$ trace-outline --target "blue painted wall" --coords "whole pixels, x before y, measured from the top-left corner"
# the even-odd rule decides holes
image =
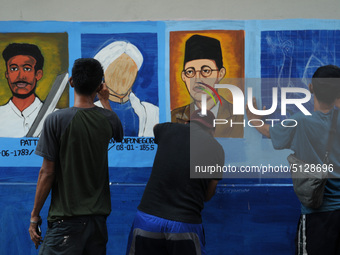
[[[293,191],[290,179],[270,179],[260,174],[251,179],[223,179],[217,187],[216,195],[207,203],[202,215],[206,233],[207,249],[209,254],[225,254],[280,255],[293,254],[295,232],[300,211],[298,202]],[[266,73],[261,67],[261,63],[268,66],[269,62],[263,60],[263,53],[269,44],[264,40],[265,36],[277,35],[277,31],[303,31],[340,30],[340,20],[280,20],[262,21],[251,20],[247,21],[178,21],[156,22],[18,22],[14,21],[0,22],[0,33],[59,32],[67,32],[69,45],[69,67],[72,67],[74,60],[82,56],[81,47],[82,34],[91,34],[148,33],[157,34],[157,60],[158,102],[161,122],[170,121],[169,68],[169,32],[174,31],[209,30],[245,30],[245,78],[260,78]],[[10,157],[0,154],[0,255],[37,254],[28,234],[29,221],[34,199],[37,178],[42,159],[32,154],[30,157]],[[112,206],[112,212],[108,220],[109,237],[108,254],[124,254],[128,235],[133,218],[151,171],[155,150],[127,150],[127,146],[137,144],[127,140],[124,151],[111,144],[109,153]],[[270,140],[264,139],[252,128],[246,126],[244,139],[219,139],[226,152],[226,163],[237,166],[269,164],[274,165],[287,165],[286,160],[289,151],[275,151],[272,147]],[[33,150],[36,145],[20,146],[21,139],[0,138],[0,151],[23,149]],[[268,98],[263,98],[262,87],[254,88],[254,94],[261,106],[261,98],[266,103]],[[49,204],[47,200],[41,215],[46,219]],[[70,90],[70,105],[73,106],[73,94]],[[46,231],[46,222],[44,222],[42,231]],[[281,61],[275,62],[279,69]],[[332,63],[340,63],[338,58]],[[329,32],[329,36],[338,34]],[[300,42],[294,36],[293,41]],[[146,145],[153,145],[150,140]]]
[[[294,250],[294,240],[296,225],[299,215],[299,204],[290,185],[282,184],[255,184],[253,179],[253,184],[231,184],[224,180],[218,186],[214,197],[205,206],[203,213],[203,219],[206,236],[206,246],[209,254],[223,254],[227,255],[244,254],[270,254],[281,255],[292,254]],[[6,255],[10,254],[21,255],[37,254],[28,232],[30,214],[33,204],[35,192],[35,184],[40,168],[1,168],[0,187],[0,255]],[[116,169],[110,168],[112,212],[108,219],[109,241],[107,247],[107,254],[124,255],[126,250],[127,239],[136,209],[143,193],[148,176],[151,172],[151,168],[124,168]],[[49,198],[42,211],[41,216],[46,220],[49,202]],[[43,222],[43,236],[46,231],[46,221]],[[145,178],[140,177],[137,173],[143,171]]]

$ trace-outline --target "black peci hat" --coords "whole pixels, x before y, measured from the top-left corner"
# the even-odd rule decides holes
[[[221,48],[220,41],[214,38],[198,35],[192,35],[186,42],[185,50],[184,67],[187,62],[194,60],[201,59],[209,59],[214,60],[219,70],[223,67],[222,54]]]

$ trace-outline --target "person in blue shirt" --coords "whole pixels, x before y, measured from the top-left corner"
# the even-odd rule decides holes
[[[289,149],[293,150],[298,158],[310,164],[322,164],[325,154],[329,132],[335,107],[335,102],[340,96],[340,87],[338,82],[333,82],[340,79],[340,68],[333,65],[326,65],[318,68],[314,74],[309,89],[314,96],[314,112],[310,115],[305,115],[300,112],[289,118],[295,120],[294,125],[286,123],[286,127],[279,125],[270,126],[269,124],[265,124],[256,128],[260,133],[270,138],[275,149]],[[336,132],[329,158],[334,170],[327,181],[324,193],[323,203],[320,208],[314,209],[301,205],[301,216],[298,224],[298,228],[296,238],[296,254],[321,255],[328,254],[326,255],[340,254],[340,164],[340,132]],[[247,115],[248,119],[261,119],[261,117],[250,112],[247,107]],[[340,120],[338,117],[337,122],[336,130],[340,130]],[[253,99],[253,104],[256,109],[256,99]]]

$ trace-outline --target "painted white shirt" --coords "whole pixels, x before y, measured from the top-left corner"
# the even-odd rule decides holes
[[[23,137],[27,134],[38,114],[43,104],[37,96],[33,103],[28,107],[21,112],[13,103],[11,99],[7,104],[0,106],[0,137]]]

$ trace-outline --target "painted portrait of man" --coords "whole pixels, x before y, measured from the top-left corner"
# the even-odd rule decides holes
[[[45,71],[45,58],[41,50],[37,44],[25,42],[9,42],[2,51],[2,56],[5,64],[4,73],[7,85],[7,92],[9,88],[10,93],[8,99],[3,98],[4,102],[0,107],[0,118],[2,121],[2,125],[0,125],[0,137],[12,137],[39,136],[40,123],[49,112],[53,111],[60,98],[61,98],[67,83],[65,78],[67,74],[65,68],[65,62],[63,67],[64,71],[63,79],[55,85],[61,87],[58,93],[49,96],[54,99],[45,100],[47,96],[50,92],[53,82],[45,89],[45,93],[38,93],[42,95],[38,96],[37,89],[41,81],[44,77]],[[5,91],[5,86],[1,86],[1,92]],[[55,75],[52,79],[57,80]],[[42,108],[45,109],[42,114]],[[66,96],[64,94],[64,101]],[[67,48],[65,49],[67,54]],[[48,107],[53,109],[47,109]],[[65,101],[64,104],[66,108]]]
[[[6,67],[5,76],[12,94],[12,98],[4,105],[0,107],[0,117],[2,120],[6,120],[6,125],[1,125],[0,130],[1,136],[25,136],[31,126],[42,106],[42,102],[36,94],[35,92],[37,83],[43,76],[43,69],[44,59],[37,45],[12,43],[8,45],[2,53],[2,55],[6,63]]]
[[[121,41],[116,41],[103,48],[93,57],[103,64],[105,75],[105,82],[110,92],[109,100],[112,107],[124,123],[130,123],[125,129],[127,135],[140,136],[153,136],[152,129],[159,121],[159,111],[158,107],[150,103],[141,101],[132,91],[132,87],[136,79],[138,73],[143,63],[143,56],[137,47],[129,42]],[[133,132],[138,129],[138,134]],[[100,106],[100,101],[97,102]]]
[[[172,58],[172,53],[170,53],[170,65],[172,65],[170,76],[171,102],[171,122],[184,123],[188,121],[191,112],[197,109],[201,109],[202,94],[208,91],[213,97],[207,97],[206,107],[214,114],[217,119],[224,119],[229,122],[238,123],[243,123],[243,115],[233,115],[233,105],[231,95],[221,96],[218,100],[218,96],[215,92],[215,84],[221,83],[226,76],[229,78],[244,78],[243,63],[243,59],[235,66],[228,65],[228,59],[223,58],[223,52],[228,51],[227,46],[223,46],[220,40],[213,37],[213,33],[208,35],[204,33],[197,33],[173,32],[170,36],[171,44],[175,41],[180,42],[178,39],[181,35],[187,38],[184,42],[182,47],[184,46],[182,69],[180,70],[174,68],[176,64],[179,68],[178,61]],[[217,125],[215,133],[215,137],[220,137],[243,138],[243,125],[236,125],[232,127],[229,125]],[[190,95],[190,99],[185,101],[178,97],[179,84],[174,76],[180,72],[182,84],[184,83],[187,95]],[[170,51],[178,54],[180,46],[178,42],[177,45],[170,47]],[[244,49],[238,49],[239,53],[229,47],[235,55],[244,56]],[[184,93],[182,88],[182,97],[189,98]],[[232,58],[230,62],[236,61]],[[242,33],[238,36],[242,38]],[[235,69],[234,73],[230,72]]]

